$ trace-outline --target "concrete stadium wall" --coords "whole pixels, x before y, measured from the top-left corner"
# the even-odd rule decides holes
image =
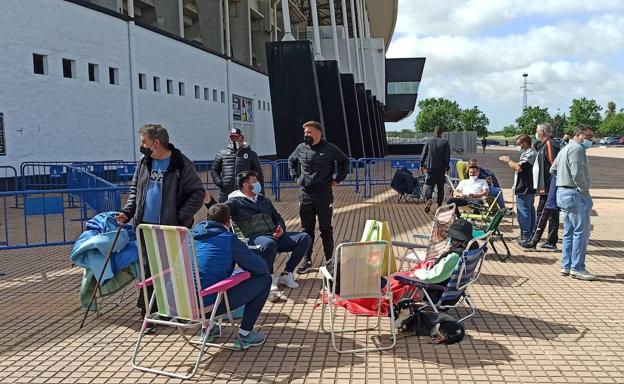
[[[193,159],[212,159],[227,140],[226,131],[232,123],[231,94],[254,99],[254,123],[246,126],[253,131],[251,144],[260,155],[275,154],[268,79],[266,75],[195,47],[98,11],[60,0],[40,0],[36,1],[2,0],[0,6],[0,111],[4,115],[6,156],[0,156],[0,164],[17,166],[24,161],[41,161],[131,159],[138,155],[138,128],[145,123],[162,123],[170,129],[171,141]],[[34,73],[33,54],[47,55],[47,72],[43,75]],[[62,59],[74,60],[75,78],[63,78]],[[99,82],[88,81],[88,63],[98,64]],[[118,77],[117,84],[109,84],[109,70],[116,67]],[[130,41],[133,41],[134,73],[130,73]],[[139,89],[139,73],[144,75],[145,89]],[[154,90],[154,76],[159,78],[160,92]],[[172,94],[167,94],[167,79],[172,81]],[[184,95],[179,95],[179,83],[183,83]],[[136,91],[133,105],[131,80]],[[265,110],[258,111],[258,99]],[[197,99],[195,91],[196,85],[200,91]],[[136,116],[133,127],[133,108]]]

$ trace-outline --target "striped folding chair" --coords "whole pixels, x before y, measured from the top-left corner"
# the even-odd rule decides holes
[[[201,337],[202,333],[208,336],[217,322],[216,311],[211,310],[218,307],[222,300],[225,302],[227,316],[231,324],[234,324],[226,291],[251,277],[249,272],[240,273],[202,290],[198,270],[192,233],[186,228],[182,227],[140,224],[137,229],[141,275],[142,281],[136,286],[140,287],[153,286],[153,293],[150,299],[146,289],[143,290],[145,303],[149,303],[132,357],[132,366],[139,370],[187,380],[196,373],[206,346],[234,349],[223,344],[216,344],[207,342],[208,337]],[[136,360],[147,323],[176,327],[184,341],[198,351],[195,363],[191,371],[187,375],[138,365]],[[217,293],[215,305],[204,309],[203,297]],[[147,257],[152,276],[145,279],[144,257]],[[159,309],[152,313],[155,302]],[[206,319],[206,312],[210,313],[210,319]]]
[[[437,210],[433,220],[432,229],[430,234],[413,234],[416,239],[426,240],[427,244],[422,244],[396,241],[392,241],[392,245],[405,250],[402,255],[398,257],[400,264],[398,270],[402,270],[404,263],[417,263],[429,260],[434,260],[444,254],[448,246],[448,229],[455,219],[455,204],[440,206]]]

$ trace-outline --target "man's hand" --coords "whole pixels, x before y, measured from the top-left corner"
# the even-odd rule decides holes
[[[506,155],[504,155],[499,157],[499,160],[504,162],[507,163],[510,161],[510,157]]]
[[[422,166],[421,165],[420,170],[421,175],[422,173],[426,173],[427,169],[426,167]]]
[[[279,238],[284,234],[284,230],[283,229],[279,224],[276,228],[274,233],[273,234],[273,235],[275,238]]]
[[[334,178],[332,181],[332,187],[336,187],[338,184]]]
[[[122,224],[126,223],[128,220],[127,216],[124,213],[120,212],[116,214],[116,217],[117,223],[121,225]]]

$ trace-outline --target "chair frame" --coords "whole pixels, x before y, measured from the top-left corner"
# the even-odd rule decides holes
[[[230,277],[204,289],[201,288],[196,255],[192,234],[188,228],[172,226],[142,224],[137,227],[137,235],[141,277],[143,280],[137,284],[137,288],[147,287],[154,284],[153,276],[145,280],[145,270],[143,256],[142,234],[144,230],[182,231],[186,234],[189,246],[189,254],[192,260],[193,274],[193,279],[199,312],[199,318],[194,320],[182,319],[175,317],[165,321],[160,318],[161,313],[151,313],[157,297],[154,292],[151,298],[148,298],[147,288],[143,290],[144,300],[149,303],[138,337],[131,360],[132,367],[142,371],[187,380],[194,376],[197,370],[207,345],[224,349],[239,350],[239,348],[231,347],[224,343],[215,343],[207,342],[208,336],[215,325],[222,327],[222,315],[216,316],[217,311],[211,309],[217,309],[223,300],[225,304],[227,317],[231,325],[237,324],[233,321],[227,290],[250,278],[250,272],[243,272]],[[198,351],[197,357],[190,373],[186,375],[147,367],[137,364],[136,359],[140,349],[141,342],[145,334],[147,323],[175,327],[186,343]],[[217,293],[215,302],[212,307],[204,308],[203,297]],[[194,340],[186,335],[185,331],[195,331],[204,330],[204,338],[199,332],[200,340]],[[156,271],[166,275],[170,269],[181,266],[177,265],[165,271]],[[206,320],[206,311],[211,311],[210,318]],[[238,331],[235,336],[239,338]]]
[[[341,353],[352,353],[387,350],[395,347],[397,338],[394,323],[394,312],[390,309],[390,327],[392,344],[385,346],[379,345],[378,347],[349,349],[339,349],[336,342],[336,333],[354,333],[362,331],[380,330],[381,322],[381,307],[384,299],[388,300],[391,309],[393,305],[392,293],[388,288],[383,294],[379,288],[379,295],[375,297],[365,296],[350,296],[347,298],[376,298],[378,302],[377,321],[375,326],[371,327],[344,329],[337,330],[335,325],[336,315],[334,308],[336,297],[335,291],[336,287],[334,276],[338,275],[338,266],[340,262],[342,254],[342,248],[350,246],[367,244],[374,245],[383,244],[387,249],[391,247],[390,242],[382,240],[378,241],[356,242],[347,242],[339,244],[334,253],[334,269],[331,274],[328,269],[324,266],[320,268],[323,280],[323,287],[321,291],[322,300],[321,301],[321,328],[324,333],[330,333],[333,347],[336,352]],[[325,310],[328,309],[330,321],[330,331],[328,332],[325,326]],[[391,263],[388,263],[388,270],[386,275],[380,275],[380,277],[385,277],[388,282],[386,287],[389,288],[391,269]],[[326,304],[324,297],[328,298]],[[341,269],[340,274],[345,273]]]
[[[490,222],[484,232],[490,231],[492,233],[489,239],[489,244],[490,244],[495,255],[502,261],[506,261],[511,256],[511,252],[506,242],[503,234],[500,230],[499,227],[502,221],[509,211],[509,208],[502,208],[491,218]],[[500,240],[504,247],[506,251],[506,255],[501,255],[496,248],[494,244],[495,240]],[[500,216],[500,220],[496,226],[492,228],[491,226],[494,221],[497,217],[498,214]]]

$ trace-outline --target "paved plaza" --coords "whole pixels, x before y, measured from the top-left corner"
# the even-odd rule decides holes
[[[589,151],[594,182],[593,195],[592,231],[587,260],[588,269],[600,277],[599,281],[584,282],[559,275],[559,252],[524,252],[514,244],[518,234],[517,221],[507,218],[501,227],[512,249],[512,256],[504,262],[488,254],[479,282],[469,288],[478,309],[476,316],[466,323],[467,336],[459,345],[430,345],[427,338],[401,337],[393,350],[363,354],[337,354],[332,348],[329,336],[320,329],[319,273],[299,276],[300,289],[286,291],[287,301],[266,304],[257,325],[269,337],[264,345],[244,352],[208,349],[195,379],[200,382],[241,383],[496,383],[624,383],[624,148],[594,148]],[[83,313],[78,306],[82,270],[71,266],[69,259],[70,246],[0,252],[0,308],[0,383],[159,383],[180,381],[131,369],[130,360],[140,324],[139,311],[135,308],[136,294],[131,288],[120,305],[97,318],[91,314],[84,329],[79,329]],[[386,186],[376,186],[372,198],[364,198],[351,187],[337,187],[334,224],[337,243],[360,238],[366,219],[374,218],[388,221],[395,240],[412,241],[412,233],[427,232],[432,216],[424,213],[422,204],[397,204],[397,194]],[[191,367],[193,352],[174,333],[160,327],[156,336],[148,336],[149,363],[183,372]],[[488,149],[488,153],[476,155],[481,165],[493,169],[507,191],[506,201],[510,201],[511,171],[496,159],[507,149]],[[276,206],[292,231],[299,228],[297,191],[285,190]],[[346,333],[337,340],[343,346],[362,346],[372,334],[355,337]],[[365,324],[370,319],[348,315],[339,308],[341,324]],[[315,244],[315,262],[319,266],[322,256],[318,240]],[[196,219],[206,218],[203,207]],[[282,257],[276,270],[284,266]]]

